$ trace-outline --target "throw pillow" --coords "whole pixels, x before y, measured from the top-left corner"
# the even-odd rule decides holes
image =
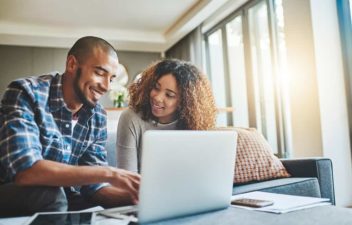
[[[270,146],[262,134],[259,133],[256,129],[252,128],[235,128],[238,134],[237,147],[235,170],[234,183],[244,183],[252,181],[258,181],[267,180],[275,178],[279,178],[290,177],[290,175],[285,168],[279,159],[273,154]]]

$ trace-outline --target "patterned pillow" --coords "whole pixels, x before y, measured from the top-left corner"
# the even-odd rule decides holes
[[[286,170],[280,160],[273,154],[270,146],[262,134],[261,134],[253,128],[235,128],[238,134],[237,147],[235,170],[234,183],[244,183],[252,181],[259,181],[277,178],[290,177],[290,174]]]

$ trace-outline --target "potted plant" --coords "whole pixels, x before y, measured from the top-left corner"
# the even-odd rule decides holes
[[[113,106],[119,108],[126,106],[127,97],[128,93],[126,87],[120,85],[116,85],[115,87],[110,90],[109,96],[110,98],[113,102]]]

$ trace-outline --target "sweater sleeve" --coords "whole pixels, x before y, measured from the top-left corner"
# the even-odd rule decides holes
[[[141,120],[130,108],[121,114],[118,125],[117,130],[117,139],[116,143],[117,155],[117,167],[123,169],[130,170],[128,171],[138,172],[138,166],[139,144],[142,133],[141,125],[138,121],[138,119]]]

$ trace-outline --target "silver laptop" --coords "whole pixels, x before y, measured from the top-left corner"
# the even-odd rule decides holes
[[[144,223],[188,215],[225,208],[229,206],[232,193],[237,137],[237,133],[234,131],[164,131],[146,131],[143,137],[140,193],[139,194],[138,217],[138,223]],[[127,206],[126,211],[128,215],[130,211]]]

